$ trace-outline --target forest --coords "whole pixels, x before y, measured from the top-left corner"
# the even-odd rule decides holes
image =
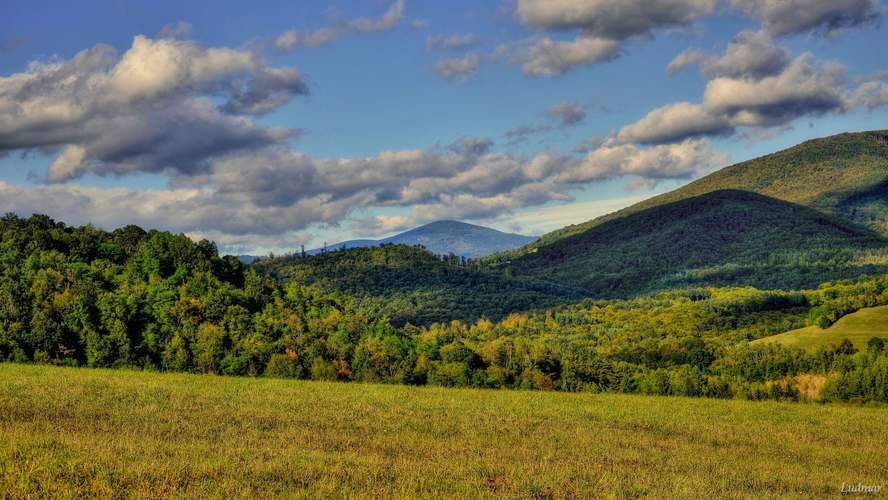
[[[810,350],[747,342],[810,324],[827,326],[844,315],[866,307],[888,304],[888,276],[879,273],[826,282],[804,291],[762,290],[750,287],[690,287],[644,294],[628,299],[576,298],[574,289],[504,276],[426,252],[427,271],[445,282],[440,294],[458,296],[487,276],[490,300],[440,301],[433,323],[421,316],[413,323],[408,309],[400,316],[405,322],[396,326],[388,319],[409,303],[409,295],[389,300],[390,311],[367,298],[384,290],[362,290],[334,269],[369,268],[367,259],[385,259],[379,265],[401,271],[400,264],[417,260],[425,249],[404,246],[338,251],[315,256],[291,255],[272,257],[253,269],[231,256],[220,257],[214,243],[130,225],[110,232],[91,226],[69,227],[42,214],[25,219],[8,213],[0,221],[0,359],[11,362],[327,380],[464,387],[634,393],[730,398],[885,402],[888,397],[888,355],[882,338],[872,338],[865,351],[843,342]],[[554,305],[494,317],[490,310],[506,311],[511,301],[536,293],[528,302],[552,298]],[[821,387],[813,393],[804,381],[819,378]],[[503,306],[498,306],[496,291],[502,291]],[[474,320],[457,319],[467,310]]]
[[[340,293],[354,300],[357,307],[371,316],[387,318],[391,324],[400,327],[406,324],[429,326],[433,323],[458,320],[464,323],[472,323],[482,318],[497,321],[515,311],[544,310],[555,306],[575,303],[591,295],[587,290],[533,278],[515,278],[490,270],[475,259],[467,259],[454,254],[436,255],[418,246],[396,245],[388,243],[377,247],[330,251],[312,256],[295,254],[283,255],[255,263],[252,267],[260,276],[265,276],[284,286],[292,282],[315,287],[327,293]]]
[[[514,275],[530,276],[584,288],[599,297],[629,297],[636,294],[703,283],[715,286],[753,286],[757,288],[790,290],[815,287],[827,281],[888,271],[888,261],[871,258],[886,253],[888,240],[869,229],[800,205],[746,191],[720,190],[656,207],[603,223],[582,233],[561,239],[515,259],[505,261],[497,255],[484,262],[491,266],[508,268]],[[872,257],[865,261],[854,256],[866,253]]]

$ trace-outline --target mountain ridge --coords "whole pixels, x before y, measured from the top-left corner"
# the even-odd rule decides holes
[[[518,248],[537,239],[537,237],[506,233],[487,227],[451,220],[440,220],[379,240],[362,239],[345,241],[327,247],[327,249],[354,248],[377,246],[385,244],[421,245],[432,253],[446,255],[453,253],[459,257],[472,258],[483,257],[500,251]],[[324,249],[318,248],[305,252],[310,255],[322,253]]]
[[[646,209],[604,222],[585,231],[540,247],[511,261],[508,267],[516,275],[529,276],[587,289],[600,297],[625,297],[640,293],[695,284],[718,286],[752,286],[762,289],[800,289],[828,281],[875,272],[886,267],[883,261],[876,266],[858,261],[858,252],[886,253],[888,240],[872,230],[801,205],[742,190],[718,190]]]
[[[888,235],[888,129],[862,132],[844,133],[806,141],[787,149],[725,167],[675,190],[647,199],[615,212],[595,218],[583,223],[566,226],[542,235],[539,240],[518,249],[490,256],[490,262],[502,263],[529,253],[567,237],[582,233],[604,223],[645,209],[723,189],[740,189],[795,203],[822,211],[874,229],[884,235]]]

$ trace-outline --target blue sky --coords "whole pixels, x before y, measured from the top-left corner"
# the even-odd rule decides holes
[[[805,140],[847,131],[885,129],[888,95],[885,8],[878,0],[538,0],[471,2],[367,1],[311,2],[254,1],[51,2],[38,0],[5,4],[0,22],[0,210],[26,216],[38,211],[74,226],[90,222],[110,230],[130,223],[214,239],[224,253],[282,252],[355,238],[379,238],[439,219],[456,219],[525,234],[538,234],[592,218],[681,185],[724,166],[790,147]]]

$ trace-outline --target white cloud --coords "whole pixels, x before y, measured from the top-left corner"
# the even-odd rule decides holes
[[[758,79],[742,77],[717,77],[708,82],[701,104],[675,103],[654,110],[637,122],[623,127],[616,136],[619,143],[655,144],[682,140],[691,137],[732,135],[738,127],[781,127],[800,117],[822,115],[828,113],[843,113],[854,104],[843,95],[845,67],[830,63],[815,67],[810,62],[812,56],[807,53],[798,57],[779,74]]]
[[[354,220],[349,224],[348,228],[356,236],[362,238],[375,238],[393,232],[399,232],[411,229],[415,226],[408,217],[402,216],[393,216],[379,215],[374,217],[362,217]]]
[[[275,46],[282,50],[292,50],[298,47],[301,39],[297,31],[295,30],[288,30],[280,35],[274,42]]]
[[[475,72],[482,62],[480,56],[473,53],[469,53],[461,59],[441,59],[430,69],[440,78],[444,80],[448,80],[456,78],[464,81]]]
[[[300,132],[296,129],[260,128],[240,114],[262,115],[276,109],[297,95],[306,94],[307,89],[297,68],[272,68],[259,54],[225,48],[204,48],[193,42],[168,38],[152,40],[140,35],[134,38],[132,47],[119,58],[112,47],[101,44],[79,53],[67,61],[54,60],[47,63],[32,63],[26,72],[0,78],[0,153],[16,150],[65,150],[48,169],[46,179],[51,182],[63,182],[89,173],[121,175],[136,171],[159,172],[170,170],[193,172],[205,168],[206,161],[233,151],[260,148],[282,143]],[[222,106],[216,106],[210,99],[226,100]]]
[[[888,105],[888,84],[883,80],[888,79],[888,71],[881,71],[859,82],[859,86],[853,93],[851,99],[855,106],[862,105],[867,111],[871,111],[876,108]]]
[[[399,21],[403,18],[403,14],[404,0],[398,0],[390,6],[388,10],[380,19],[376,20],[364,17],[355,19],[346,24],[349,29],[362,33],[369,33],[389,30],[395,27]]]
[[[868,25],[885,15],[885,10],[876,0],[730,0],[731,5],[740,7],[760,19],[764,27],[772,34],[777,37],[812,31],[821,32],[830,37],[838,36],[845,29]]]
[[[730,158],[729,154],[713,149],[706,139],[688,140],[678,144],[660,145],[645,150],[630,144],[608,144],[590,153],[574,168],[559,175],[557,179],[563,182],[585,183],[606,180],[626,175],[633,175],[635,185],[651,187],[664,180],[688,180],[699,177],[727,164]]]
[[[541,29],[580,29],[588,36],[623,41],[634,36],[647,35],[656,29],[687,25],[699,18],[712,12],[719,0],[661,0],[653,2],[648,0],[518,0],[518,13],[523,23]]]
[[[493,54],[494,59],[505,58],[510,65],[521,64],[523,76],[538,78],[557,78],[577,68],[593,66],[616,58],[629,40],[650,38],[656,30],[685,26],[712,12],[719,0],[661,0],[654,2],[647,0],[518,0],[517,12],[523,24],[546,31],[559,30],[579,30],[573,41],[554,40],[548,36],[542,36],[531,44],[502,44]]]
[[[193,26],[189,23],[181,21],[177,23],[166,24],[153,38],[157,39],[169,37],[172,38],[187,38],[193,36],[195,32]]]
[[[708,57],[699,52],[685,52],[674,59],[667,67],[667,73],[675,73],[690,64],[701,64],[704,75],[711,77],[746,78],[760,79],[764,77],[777,75],[783,72],[792,62],[790,51],[782,47],[773,46],[770,35],[763,31],[757,32],[743,31],[730,41],[724,56],[720,58],[716,57]]]
[[[386,13],[377,19],[362,17],[343,22],[338,22],[334,25],[321,28],[314,31],[300,33],[294,29],[285,31],[274,40],[273,45],[283,51],[291,51],[303,47],[311,48],[325,45],[337,40],[342,35],[350,33],[371,33],[387,31],[395,28],[403,18],[404,0],[398,0],[390,5]]]
[[[577,103],[569,101],[563,101],[542,112],[543,115],[554,121],[558,122],[560,127],[568,127],[576,125],[582,122],[586,115],[585,110],[590,106],[585,103]]]
[[[460,51],[475,46],[481,41],[480,37],[472,33],[466,34],[455,34],[449,37],[427,35],[426,40],[426,45],[424,49],[424,53],[429,53],[440,48],[456,51]]]
[[[509,64],[522,64],[522,75],[529,77],[545,77],[549,78],[558,77],[579,67],[586,67],[610,60],[618,56],[619,51],[622,47],[622,42],[613,40],[580,36],[573,41],[566,42],[554,41],[547,36],[540,39],[527,49],[514,52],[508,60]]]

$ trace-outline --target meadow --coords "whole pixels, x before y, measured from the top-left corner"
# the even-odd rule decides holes
[[[0,498],[740,498],[840,498],[842,484],[887,485],[886,407],[595,394],[577,394],[531,391],[455,389],[72,368],[1,363],[0,376]]]
[[[851,341],[858,350],[866,351],[868,340],[874,337],[888,338],[888,305],[870,308],[862,309],[839,319],[827,329],[823,329],[816,325],[809,326],[753,341],[752,344],[760,343],[775,342],[788,346],[807,348],[837,344],[846,338]]]

